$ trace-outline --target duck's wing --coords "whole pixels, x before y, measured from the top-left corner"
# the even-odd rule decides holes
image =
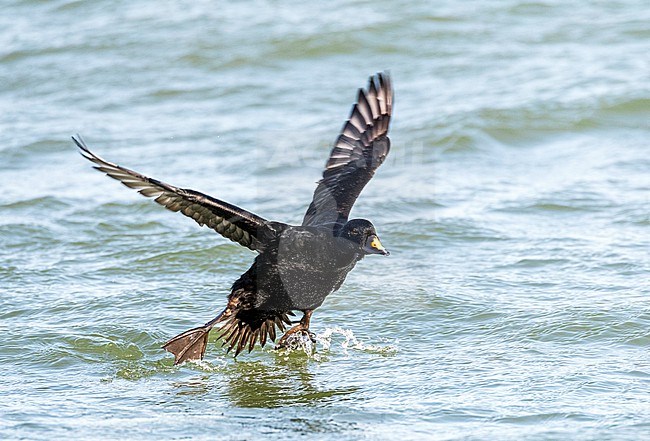
[[[323,178],[319,182],[312,201],[303,220],[303,225],[310,226],[322,225],[332,227],[335,231],[347,222],[350,211],[359,194],[385,159],[390,149],[390,141],[387,135],[392,111],[393,93],[389,74],[385,72],[377,74],[370,78],[367,90],[359,89],[357,101],[332,150],[323,173]]]
[[[126,186],[138,190],[143,196],[154,197],[156,202],[173,211],[179,212],[193,219],[201,226],[205,225],[232,241],[253,250],[263,251],[263,243],[259,240],[266,231],[267,221],[261,217],[228,203],[214,198],[194,190],[179,188],[146,176],[102,159],[89,150],[81,137],[77,135],[73,140],[79,148],[83,157],[96,164],[94,168],[119,181]]]

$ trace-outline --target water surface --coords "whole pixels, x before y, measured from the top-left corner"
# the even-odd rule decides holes
[[[0,437],[4,439],[259,439],[265,436],[322,440],[375,439],[642,439],[650,435],[650,209],[648,7],[642,2],[436,2],[292,2],[248,1],[230,5],[209,3],[26,1],[5,2],[0,19],[0,313]],[[319,337],[315,355],[277,353],[267,348],[233,360],[212,339],[205,362],[175,367],[160,347],[170,336],[208,320],[223,307],[230,284],[250,264],[253,254],[99,175],[76,152],[69,135],[79,132],[101,156],[175,185],[193,188],[242,206],[266,218],[299,223],[331,146],[366,77],[385,68],[392,72],[396,92],[391,154],[358,201],[352,215],[373,220],[391,257],[367,257],[314,315],[312,327]]]

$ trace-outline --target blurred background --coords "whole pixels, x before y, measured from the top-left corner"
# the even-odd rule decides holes
[[[649,7],[642,0],[574,2],[509,0],[484,2],[334,1],[320,4],[291,1],[196,2],[27,0],[2,2],[0,21],[0,253],[0,438],[257,439],[266,435],[314,439],[641,439],[650,432],[650,163],[648,152],[650,109]],[[213,339],[204,362],[176,367],[160,347],[172,335],[207,321],[223,308],[230,284],[251,264],[254,254],[98,174],[78,154],[69,137],[78,132],[99,156],[169,183],[202,191],[274,220],[300,223],[331,147],[360,88],[374,72],[390,70],[395,90],[391,155],[358,200],[352,215],[373,220],[391,257],[367,257],[314,315],[311,326],[319,338],[315,354],[273,352],[269,347],[232,360]]]

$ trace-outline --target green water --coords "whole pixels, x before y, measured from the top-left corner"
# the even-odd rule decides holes
[[[644,2],[345,2],[314,3],[249,1],[231,5],[207,2],[96,2],[24,0],[3,3],[0,24],[0,362],[0,439],[200,439],[255,440],[263,437],[318,440],[541,439],[647,439],[650,435],[650,107],[649,10]],[[197,189],[271,219],[300,223],[331,145],[368,75],[389,68],[396,91],[391,155],[358,200],[352,215],[373,220],[391,257],[367,257],[314,315],[311,329],[319,335],[315,355],[278,353],[268,348],[233,359],[212,339],[204,362],[176,367],[160,346],[172,335],[207,321],[223,308],[230,284],[249,266],[254,254],[98,174],[77,153],[69,137],[78,131],[101,156],[175,185]]]

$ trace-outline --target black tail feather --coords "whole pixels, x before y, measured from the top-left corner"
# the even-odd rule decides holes
[[[230,316],[222,327],[218,339],[222,339],[222,346],[227,346],[227,352],[235,349],[235,357],[245,349],[251,352],[258,340],[261,347],[265,346],[268,340],[275,341],[276,337],[276,326],[283,332],[286,324],[290,323],[288,316],[291,312],[262,312],[254,310],[244,310]]]

